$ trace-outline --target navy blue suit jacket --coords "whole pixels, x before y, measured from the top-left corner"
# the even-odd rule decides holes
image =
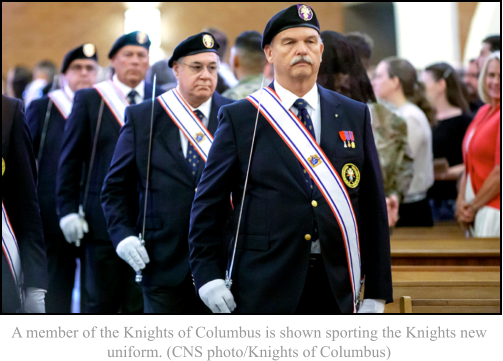
[[[315,184],[313,193],[305,180],[302,167],[292,152],[264,117],[260,115],[258,125],[233,274],[232,292],[235,298],[238,313],[295,313],[305,282],[312,242],[305,240],[305,234],[312,234],[315,221],[318,227],[321,250],[332,289],[342,313],[353,312],[352,292],[344,243],[339,226],[328,204]],[[321,147],[339,174],[346,163],[356,164],[361,173],[361,181],[356,188],[346,188],[358,220],[363,273],[366,277],[365,298],[392,300],[389,233],[385,200],[380,169],[371,128],[369,111],[365,105],[318,86],[321,106]],[[212,280],[225,278],[217,264],[220,231],[225,221],[223,209],[231,192],[235,203],[234,234],[236,230],[250,151],[257,109],[245,99],[220,109],[220,124],[193,204],[189,238],[191,267],[197,289]],[[340,130],[353,131],[356,148],[345,148],[339,134]],[[317,201],[318,207],[311,206],[313,199]]]
[[[72,213],[78,213],[79,206],[82,201],[92,150],[102,98],[94,88],[80,90],[76,92],[72,112],[66,123],[62,144],[57,177],[57,204],[58,214],[60,218]],[[97,240],[110,241],[107,231],[106,223],[101,206],[100,198],[102,186],[110,165],[121,128],[118,122],[105,102],[92,177],[89,189],[89,196],[85,211],[87,221],[89,225],[89,238]],[[145,100],[152,98],[152,85],[145,83]],[[155,94],[161,94],[158,89]]]
[[[59,225],[59,218],[56,211],[56,179],[62,139],[64,131],[66,120],[56,106],[53,104],[50,112],[49,121],[45,143],[40,164],[38,166],[38,194],[42,219],[47,242],[51,242],[53,237],[47,237],[47,235],[63,235]],[[45,96],[43,98],[32,101],[29,106],[26,113],[26,117],[33,141],[33,149],[36,158],[38,154],[46,115],[49,102],[49,97]]]
[[[2,95],[2,158],[5,162],[5,172],[2,178],[2,198],[19,246],[21,261],[24,277],[24,288],[32,287],[47,289],[47,268],[42,225],[36,189],[36,180],[37,182],[35,159],[32,148],[31,139],[22,109],[23,105],[21,101],[6,97]],[[5,257],[2,252],[2,304],[5,297],[19,302],[12,275],[6,261]]]
[[[154,108],[154,123],[151,168],[146,224],[146,248],[150,258],[150,262],[143,272],[144,278],[143,285],[154,286],[175,286],[181,283],[187,275],[189,269],[188,256],[188,236],[191,208],[196,188],[204,167],[204,162],[200,162],[196,178],[182,151],[179,130],[156,98]],[[126,123],[119,138],[111,166],[103,187],[102,202],[110,236],[115,246],[128,236],[137,236],[142,231],[150,130],[151,102],[144,102],[139,105],[128,107],[126,114]],[[208,127],[208,131],[213,135],[218,127],[217,115],[220,107],[233,101],[214,93]],[[130,205],[134,203],[140,207],[139,218]],[[139,186],[140,194],[136,191]]]

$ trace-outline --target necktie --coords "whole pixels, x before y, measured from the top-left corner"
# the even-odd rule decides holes
[[[190,165],[193,177],[194,176],[195,177],[197,172],[198,166],[202,159],[199,154],[195,149],[190,141],[189,140],[187,150],[186,159]],[[202,112],[198,110],[193,111],[196,115],[201,121],[202,122],[204,118],[204,116]]]
[[[128,101],[130,105],[135,105],[136,103],[136,99],[135,99],[137,95],[140,95],[134,90],[131,90],[127,96]]]
[[[295,101],[294,105],[298,110],[298,115],[297,115],[299,119],[314,138],[315,138],[314,127],[311,119],[306,108],[307,103],[304,99],[300,98]],[[310,176],[304,168],[303,171],[306,183],[312,191],[313,189],[313,182]]]

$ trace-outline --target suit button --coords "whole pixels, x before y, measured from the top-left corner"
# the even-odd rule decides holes
[[[312,240],[311,239],[311,235],[310,234],[306,234],[305,236],[305,240],[308,241]]]
[[[312,204],[313,207],[317,207],[318,204],[317,201],[313,200],[311,204]]]
[[[197,188],[195,188],[195,192],[197,192]]]

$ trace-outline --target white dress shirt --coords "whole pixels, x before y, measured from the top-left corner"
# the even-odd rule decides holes
[[[138,93],[135,97],[136,104],[138,104],[144,101],[144,91],[145,83],[143,79],[134,89],[119,81],[117,76],[118,75],[114,74],[112,80],[114,82],[125,97],[127,100],[128,98],[128,94],[133,90],[134,90]]]
[[[303,96],[299,97],[284,88],[275,80],[274,83],[274,89],[281,100],[282,104],[286,109],[290,109],[293,113],[297,115],[299,111],[294,105],[295,101],[300,98],[304,99],[308,104],[306,108],[313,124],[316,142],[320,145],[321,135],[321,111],[320,98],[317,85],[316,83],[309,92]],[[312,242],[311,253],[321,254],[319,240]]]
[[[406,120],[408,137],[408,144],[414,161],[413,166],[414,175],[409,189],[403,203],[408,203],[420,201],[426,198],[426,194],[429,188],[433,185],[434,181],[432,142],[432,131],[427,118],[423,111],[417,106],[411,102],[407,102],[398,109],[398,113]]]
[[[212,102],[212,97],[210,97],[207,101],[202,104],[197,108],[193,108],[188,102],[186,102],[190,107],[193,111],[198,110],[204,115],[204,117],[202,121],[203,125],[207,128],[209,123],[209,118],[211,110]],[[184,157],[186,158],[187,154],[188,142],[189,142],[187,138],[181,130],[180,131],[180,136],[182,149]],[[177,87],[178,92],[181,94],[179,87]]]

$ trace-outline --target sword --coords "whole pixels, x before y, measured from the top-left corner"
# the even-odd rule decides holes
[[[39,168],[46,139],[48,130],[50,115],[52,108],[53,103],[51,98],[49,96],[49,100],[45,116],[41,138],[38,152],[37,157],[37,169]],[[53,80],[53,81],[50,92],[51,92],[55,91],[57,84],[58,80],[58,74],[55,74]]]
[[[104,107],[104,101],[102,98],[101,102],[97,124],[95,135],[88,172],[87,179],[84,192],[83,201],[79,208],[79,216],[81,221],[85,221],[85,210],[87,203],[92,175],[96,153],[98,140],[101,126]],[[76,243],[76,247],[80,247],[80,239]]]
[[[155,99],[156,77],[155,73],[153,79],[152,99],[151,118],[150,131],[149,148],[147,168],[146,183],[145,197],[144,208],[144,215],[142,231],[139,235],[139,239],[143,247],[145,244],[145,237],[146,219],[148,199],[149,182],[151,161],[153,131],[154,111]],[[141,269],[136,272],[135,279],[137,283],[141,283],[143,278]]]
[[[232,273],[234,265],[235,258],[238,240],[241,221],[244,204],[245,197],[248,181],[252,158],[255,139],[258,122],[260,111],[261,101],[263,90],[265,75],[262,80],[258,107],[254,129],[249,159],[245,181],[240,210],[239,215],[237,228],[232,257],[231,263],[229,268],[226,272],[225,285],[230,290],[232,286]]]

